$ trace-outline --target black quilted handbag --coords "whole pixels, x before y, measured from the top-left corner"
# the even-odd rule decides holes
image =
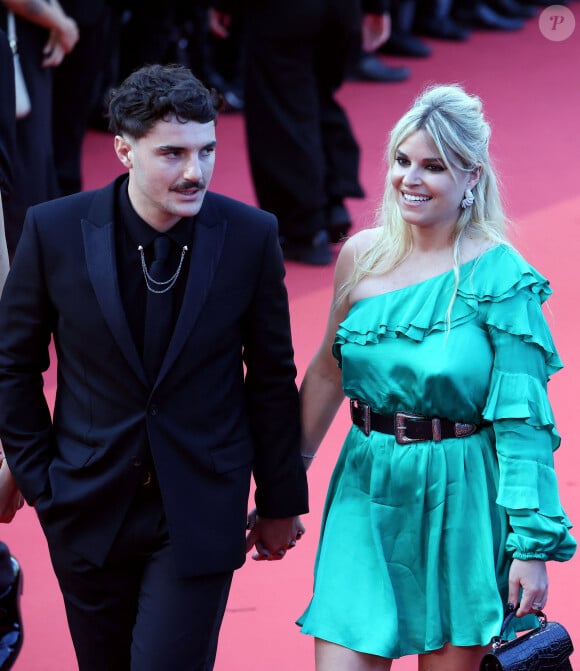
[[[573,671],[569,660],[573,647],[569,634],[563,626],[556,622],[548,622],[544,613],[537,613],[540,623],[538,627],[510,641],[503,641],[503,635],[509,623],[515,614],[515,609],[511,608],[504,621],[499,635],[492,640],[492,651],[483,657],[480,667],[480,671]]]

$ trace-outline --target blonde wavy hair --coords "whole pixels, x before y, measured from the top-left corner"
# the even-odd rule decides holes
[[[480,98],[469,94],[458,84],[429,86],[417,97],[412,106],[397,123],[390,133],[387,155],[388,166],[394,166],[397,149],[409,136],[418,131],[425,131],[435,144],[446,167],[451,170],[469,172],[479,168],[480,172],[479,181],[472,190],[474,201],[472,206],[463,210],[458,202],[458,219],[453,238],[453,252],[456,290],[459,277],[460,256],[459,252],[461,239],[466,230],[495,244],[507,243],[505,231],[507,223],[500,196],[498,185],[489,154],[490,126],[484,117]],[[378,234],[376,243],[357,257],[352,275],[342,287],[339,298],[344,299],[361,279],[372,274],[384,274],[398,265],[412,252],[413,244],[410,226],[403,220],[397,201],[397,194],[391,182],[389,169],[382,201],[374,219]]]

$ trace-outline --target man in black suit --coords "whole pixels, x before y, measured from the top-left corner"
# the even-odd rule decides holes
[[[27,502],[34,505],[45,533],[65,604],[80,671],[205,671],[213,668],[218,635],[233,571],[244,562],[246,549],[255,544],[257,558],[281,559],[304,531],[297,516],[307,511],[306,476],[299,450],[300,423],[283,263],[274,216],[207,190],[215,161],[215,121],[220,102],[185,67],[153,65],[131,74],[112,95],[109,110],[116,154],[128,171],[105,188],[55,200],[30,208],[0,305],[0,434],[13,475]],[[56,401],[52,418],[42,390],[42,374],[48,367],[52,337],[58,366]],[[256,483],[256,511],[245,539],[251,473]]]

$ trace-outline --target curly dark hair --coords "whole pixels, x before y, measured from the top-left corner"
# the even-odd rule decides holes
[[[206,88],[200,80],[196,78],[190,70],[182,65],[147,65],[135,71],[110,93],[108,107],[109,129],[112,133],[121,135],[126,134],[136,139],[144,137],[159,120],[174,118],[184,123],[191,121],[206,123],[216,120],[218,113],[223,107],[223,99],[217,91]]]

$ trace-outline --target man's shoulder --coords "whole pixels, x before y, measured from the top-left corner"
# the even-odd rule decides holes
[[[217,209],[227,216],[232,215],[250,220],[275,222],[276,218],[274,214],[261,209],[255,206],[225,195],[216,192],[208,191],[206,195],[206,201],[205,205]]]
[[[56,198],[31,206],[30,210],[36,215],[41,217],[48,216],[52,216],[66,212],[75,213],[88,209],[95,199],[104,198],[113,198],[116,181],[102,188],[90,190]]]

